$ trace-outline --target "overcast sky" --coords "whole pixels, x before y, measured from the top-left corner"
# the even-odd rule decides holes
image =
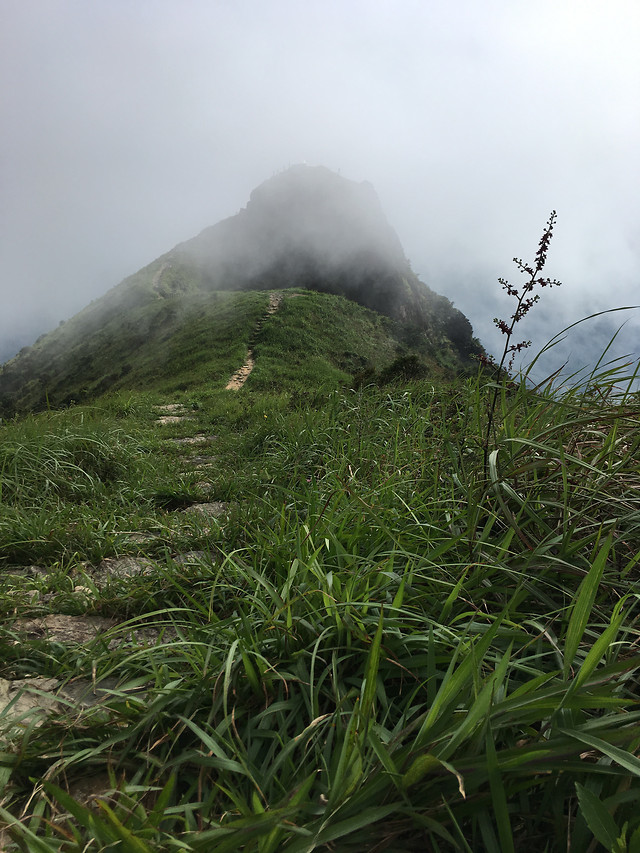
[[[2,200],[0,231],[0,353],[29,342],[162,253],[244,206],[253,187],[293,163],[322,164],[353,180],[370,180],[416,271],[432,288],[448,296],[469,317],[484,344],[495,351],[501,342],[490,321],[510,311],[496,278],[501,275],[519,283],[512,257],[532,258],[549,211],[557,209],[558,221],[546,272],[564,283],[544,296],[521,330],[538,345],[570,322],[594,311],[640,302],[640,2],[634,0],[271,0],[0,0],[0,160]],[[635,351],[640,319],[632,317],[621,336],[624,348]],[[595,336],[586,330],[574,346],[574,358],[586,358]]]

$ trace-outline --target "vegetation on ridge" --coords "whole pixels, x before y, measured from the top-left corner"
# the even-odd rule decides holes
[[[433,372],[450,376],[460,367],[458,354],[444,333],[426,339],[413,326],[395,321],[339,296],[290,288],[281,308],[257,334],[255,328],[265,313],[269,292],[194,292],[176,299],[153,299],[129,304],[136,290],[124,290],[125,306],[105,321],[103,312],[91,306],[0,369],[0,414],[57,407],[95,399],[110,389],[153,389],[167,394],[199,387],[207,381],[222,388],[251,345],[261,357],[251,384],[262,389],[292,382],[336,389],[361,369],[382,370],[398,357],[413,352]]]
[[[333,340],[313,342],[321,361],[312,368],[335,383],[353,371],[352,362],[377,369],[381,360],[370,354],[374,337],[380,342],[385,332],[391,339],[382,343],[381,357],[394,345],[410,349],[453,372],[475,370],[474,358],[483,352],[467,318],[445,297],[435,293],[413,273],[394,230],[388,225],[372,186],[350,181],[321,167],[296,166],[254,189],[246,208],[179,245],[115,287],[56,330],[44,336],[0,368],[0,416],[91,400],[107,391],[122,388],[156,388],[191,387],[201,380],[192,373],[207,370],[212,380],[221,382],[244,352],[267,298],[266,291],[303,291],[320,293],[326,297],[314,299],[321,333],[341,329],[346,341],[341,353]],[[287,337],[299,337],[299,324],[306,322],[289,306]],[[370,326],[370,333],[355,336],[346,320]]]
[[[329,851],[607,851],[634,853],[640,848],[640,709],[638,705],[638,581],[640,546],[637,399],[622,368],[606,368],[582,387],[533,389],[504,375],[406,380],[407,361],[357,387],[313,388],[307,374],[281,375],[276,389],[257,373],[239,393],[222,390],[204,376],[184,390],[119,391],[84,406],[34,415],[0,425],[2,669],[2,691],[46,694],[39,678],[56,679],[60,705],[54,713],[16,710],[19,694],[0,711],[3,849],[33,851],[254,851],[258,853]],[[93,640],[80,642],[45,631],[55,616],[100,621]],[[255,344],[264,363],[288,343],[276,321]],[[160,425],[158,405],[179,404],[182,419]],[[194,510],[205,502],[225,507],[224,515],[206,518]],[[137,561],[134,574],[109,572],[125,556]],[[304,326],[310,350],[321,329]],[[80,702],[79,689],[99,698]]]
[[[450,384],[426,382],[317,394],[304,387],[276,393],[213,391],[205,386],[181,398],[194,421],[154,427],[156,395],[133,394],[5,425],[2,437],[3,669],[4,679],[52,676],[71,686],[83,680],[118,684],[100,705],[66,705],[54,716],[3,717],[3,820],[21,850],[99,850],[118,843],[123,850],[586,850],[594,833],[611,850],[633,850],[640,835],[637,682],[638,439],[634,398],[613,398],[604,385],[556,396],[502,387],[496,413],[495,465],[486,484],[481,464],[488,397],[480,379]],[[24,623],[50,613],[112,617],[113,627],[82,645],[30,635]],[[216,435],[205,479],[180,459],[184,449],[162,438],[201,432]],[[149,571],[128,579],[99,575],[100,560],[127,554],[149,559]],[[229,518],[207,527],[180,510],[211,498],[229,502]],[[95,801],[76,796],[88,776],[103,780]],[[134,638],[141,628],[156,628],[157,640]]]

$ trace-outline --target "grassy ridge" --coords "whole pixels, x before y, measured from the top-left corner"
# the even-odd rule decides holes
[[[450,375],[435,358],[431,357],[418,339],[411,348],[403,339],[403,327],[388,318],[341,297],[304,290],[286,291],[280,308],[252,339],[252,348],[256,358],[256,366],[249,380],[251,391],[277,391],[284,388],[300,387],[329,391],[352,382],[352,376],[363,370],[380,371],[392,364],[398,355],[408,349],[419,354],[425,369],[435,376]]]
[[[140,294],[134,289],[127,295],[137,297],[136,301],[120,307],[112,316],[91,306],[2,368],[3,405],[6,411],[53,407],[95,398],[106,391],[120,388],[147,389],[159,386],[192,385],[205,379],[222,381],[244,357],[251,330],[264,311],[267,296],[260,293],[237,294],[221,293],[206,296],[195,292],[181,298],[161,298],[156,293]]]
[[[450,343],[443,338],[436,358],[427,345],[427,338],[418,333],[409,341],[405,330],[397,323],[344,298],[302,290],[288,291],[280,310],[257,332],[270,298],[267,291],[204,293],[193,285],[162,296],[152,288],[154,265],[113,290],[104,301],[92,305],[0,368],[0,413],[6,415],[94,400],[106,392],[120,389],[153,390],[168,394],[209,384],[222,389],[230,376],[243,362],[250,344],[260,358],[251,381],[256,390],[272,390],[297,384],[336,388],[348,381],[353,373],[364,368],[380,369],[392,362],[398,353],[409,351],[419,354],[434,375],[453,374],[458,366]],[[165,269],[162,281],[174,269]]]
[[[91,407],[46,414],[2,427],[2,516],[4,678],[50,675],[63,679],[118,677],[119,691],[104,705],[70,710],[35,727],[5,716],[0,771],[6,786],[1,813],[21,849],[42,851],[121,850],[293,851],[532,850],[636,850],[640,844],[637,607],[639,533],[637,404],[634,395],[613,395],[616,376],[594,381],[590,389],[537,394],[506,382],[498,389],[490,442],[486,434],[490,390],[483,379],[364,387],[357,391],[285,386],[268,393],[256,366],[254,386],[235,394],[196,384],[178,395],[193,419],[174,426],[154,427],[154,404],[167,401],[159,392],[111,396]],[[74,646],[23,638],[13,620],[52,612],[89,613],[113,617],[116,625],[92,643]],[[154,564],[150,574],[100,585],[90,567],[106,556],[144,555]],[[162,439],[200,433],[210,436],[214,465],[204,475],[185,466],[183,449]],[[207,498],[230,502],[228,520],[210,526],[187,521],[177,509]],[[110,792],[91,804],[69,795],[78,780],[103,773]],[[262,360],[282,344],[276,322],[254,342]],[[159,641],[140,646],[129,637],[141,625],[160,626]],[[14,564],[37,563],[48,570],[38,575],[8,573]],[[133,529],[151,532],[144,544],[127,537]],[[198,549],[189,565],[176,562],[177,554]]]

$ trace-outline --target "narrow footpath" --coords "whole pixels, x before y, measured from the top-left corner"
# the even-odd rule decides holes
[[[251,373],[255,365],[253,350],[249,348],[244,364],[231,378],[226,386],[226,390],[239,390],[244,384]],[[283,299],[283,293],[279,292],[270,292],[269,304],[265,313],[254,329],[253,337],[255,338],[265,321],[279,309]]]

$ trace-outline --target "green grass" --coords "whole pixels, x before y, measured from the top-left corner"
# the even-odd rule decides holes
[[[6,416],[96,400],[108,392],[134,390],[172,394],[203,389],[224,389],[229,378],[244,361],[250,346],[258,360],[250,381],[253,391],[273,392],[285,388],[340,388],[358,371],[381,372],[399,355],[418,353],[431,376],[451,376],[460,365],[460,356],[453,357],[451,347],[443,337],[436,358],[428,333],[416,329],[411,337],[400,324],[340,296],[297,289],[287,290],[279,311],[261,325],[269,300],[269,291],[231,292],[198,290],[195,281],[173,295],[160,296],[151,286],[155,265],[151,265],[61,326],[0,368],[0,413]]]
[[[35,345],[30,353],[5,365],[2,374],[2,388],[6,411],[53,407],[92,400],[106,392],[122,389],[148,390],[152,388],[167,393],[196,386],[206,381],[216,382],[224,387],[229,376],[244,359],[251,331],[264,312],[268,297],[262,293],[234,294],[222,292],[213,295],[191,294],[181,299],[159,298],[155,293],[124,307],[112,317],[89,308]],[[137,295],[134,289],[129,296]]]
[[[640,846],[640,737],[637,566],[640,551],[637,399],[616,374],[592,378],[591,388],[536,392],[506,382],[499,387],[484,473],[489,387],[483,377],[449,383],[436,379],[338,390],[304,381],[271,389],[256,367],[255,377],[237,394],[200,380],[171,393],[120,392],[83,407],[33,416],[0,426],[2,517],[0,528],[3,677],[54,676],[62,680],[117,678],[119,688],[104,705],[81,709],[73,705],[37,725],[4,717],[0,772],[5,789],[0,814],[12,837],[5,848],[39,851],[347,851],[637,851]],[[54,612],[114,616],[110,634],[80,646],[22,637],[14,618]],[[155,564],[152,574],[96,585],[90,568],[106,556],[145,555]],[[210,527],[188,519],[178,508],[207,499],[229,502],[229,518]],[[153,405],[177,400],[188,406],[192,420],[176,426],[156,427]],[[87,804],[72,794],[79,779],[105,774],[103,795]],[[283,345],[276,322],[256,342],[265,365],[270,351]],[[184,453],[212,454],[207,475],[187,471]],[[205,449],[165,443],[165,437],[216,435]],[[161,627],[158,642],[134,642],[131,631],[150,624]],[[143,545],[126,539],[134,529],[153,533]],[[40,565],[43,575],[10,573],[17,566]],[[198,550],[188,566],[175,561],[180,553]],[[88,602],[73,590],[94,583]]]
[[[301,290],[286,291],[280,308],[255,336],[252,345],[256,358],[256,366],[249,380],[249,388],[258,391],[272,391],[294,386],[317,389],[334,389],[348,382],[353,374],[366,367],[381,368],[394,359],[399,343],[393,321],[341,297]]]

